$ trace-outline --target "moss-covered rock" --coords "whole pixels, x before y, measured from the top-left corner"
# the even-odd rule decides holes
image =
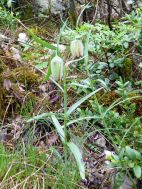
[[[6,94],[5,93],[5,89],[3,87],[3,75],[4,67],[5,67],[2,60],[0,58],[0,118],[1,120],[3,116],[5,111],[4,98],[4,97]]]
[[[96,95],[99,102],[100,103],[105,106],[109,106],[119,98],[119,95],[114,91],[110,91],[105,93],[100,92],[96,93],[98,94]]]
[[[135,111],[135,115],[136,117],[141,116],[142,116],[142,110],[141,112],[142,108],[142,97],[140,98],[134,99],[133,98],[132,103],[134,103],[136,107]],[[137,94],[137,96],[138,96],[138,95]]]
[[[31,89],[36,88],[37,88],[38,81],[39,77],[38,76],[30,67],[26,66],[16,68],[8,70],[3,61],[0,61],[0,106],[0,119],[4,119],[3,118],[7,105],[9,106],[7,113],[7,116],[11,116],[11,112],[14,112],[14,115],[19,115],[21,112],[22,109],[23,111],[22,113],[27,111],[27,112],[31,113],[30,109],[32,109],[36,100],[36,95],[31,92]],[[3,85],[4,81],[4,80],[8,79],[11,83],[11,84],[10,88],[6,90]],[[19,87],[19,83],[25,86],[24,90],[23,90]],[[10,96],[10,98],[8,97],[6,96]]]
[[[121,75],[125,82],[126,81],[131,81],[132,79],[132,70],[133,60],[130,58],[125,58],[123,62],[122,63],[122,68],[120,69]]]
[[[14,84],[13,84],[11,88],[11,89],[10,93],[11,92],[13,97],[11,102],[10,105],[10,109],[11,107],[14,111],[15,116],[16,115],[23,114],[21,115],[25,116],[29,115],[32,111],[34,107],[35,103],[37,100],[37,96],[33,93],[29,91],[21,91],[21,90],[18,85]],[[10,117],[10,112],[9,115]]]
[[[18,82],[25,85],[26,88],[28,89],[33,86],[37,84],[38,84],[38,80],[39,76],[29,67],[27,66],[23,67],[25,66],[21,67],[19,67],[12,70],[8,72],[4,75],[5,78],[10,80],[11,81],[15,83],[16,82]]]

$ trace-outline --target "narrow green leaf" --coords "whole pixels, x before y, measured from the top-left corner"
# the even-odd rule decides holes
[[[28,30],[29,36],[30,34],[32,38],[38,43],[43,46],[48,48],[52,50],[56,50],[56,47],[43,40],[39,37],[38,37],[30,30]]]
[[[64,94],[64,91],[60,84],[55,81],[51,76],[50,79]]]
[[[50,79],[51,73],[51,65],[49,65],[47,73],[45,76],[45,81],[48,81]]]
[[[99,120],[100,118],[100,116],[94,116],[96,115],[93,116],[81,117],[77,119],[72,120],[67,123],[67,126],[71,125],[78,122],[82,121],[86,120],[84,121],[88,120],[93,119]]]
[[[82,98],[71,106],[68,110],[67,112],[67,116],[68,116],[77,108],[85,101],[99,91],[103,89],[104,88],[100,88],[94,91]]]
[[[27,123],[32,122],[32,121],[41,119],[52,115],[52,113],[45,113],[38,115],[31,118],[27,120]]]
[[[79,169],[80,175],[83,180],[85,179],[85,166],[83,160],[82,155],[78,147],[72,142],[68,142],[67,144],[69,148],[73,154],[75,158]]]
[[[65,135],[64,130],[63,130],[61,125],[55,115],[51,115],[52,120],[57,131],[60,137],[62,142],[65,143]]]
[[[88,85],[84,85],[77,83],[71,83],[70,86],[74,86],[81,87],[87,89],[88,88],[92,88]]]
[[[141,176],[141,167],[138,165],[136,165],[133,169],[134,173],[137,178],[140,178]]]
[[[106,81],[104,81],[101,79],[97,79],[98,83],[99,81],[101,85],[108,91],[110,91],[110,90],[105,82]]]

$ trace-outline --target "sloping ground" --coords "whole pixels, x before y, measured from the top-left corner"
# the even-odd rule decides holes
[[[1,126],[0,139],[1,143],[0,148],[0,188],[60,188],[88,188],[97,189],[126,188],[141,188],[141,178],[140,169],[142,160],[141,153],[142,134],[141,115],[142,100],[141,93],[141,63],[142,59],[141,50],[141,8],[137,11],[123,18],[121,22],[114,23],[115,31],[110,31],[108,26],[98,23],[94,26],[90,24],[85,23],[73,30],[66,25],[61,31],[60,36],[59,55],[63,58],[67,68],[67,110],[76,102],[78,103],[67,121],[67,142],[71,141],[79,147],[85,166],[85,180],[81,180],[78,167],[73,156],[61,140],[62,138],[59,131],[55,129],[54,121],[50,118],[53,113],[58,119],[62,129],[65,124],[64,116],[65,106],[64,101],[65,95],[62,90],[65,86],[63,79],[55,82],[48,78],[50,63],[56,52],[53,50],[45,40],[52,36],[51,40],[54,46],[57,46],[59,28],[54,27],[54,21],[47,32],[46,27],[28,26],[33,30],[27,31],[22,23],[18,24],[13,36],[13,30],[7,29],[5,33],[7,38],[2,39],[0,55],[0,110]],[[74,60],[75,57],[71,54],[69,44],[76,38],[82,40],[85,51],[83,57],[76,57],[80,60]],[[26,33],[27,38],[25,42],[18,40],[18,33]],[[100,91],[94,95],[87,96],[97,89]],[[75,48],[76,52],[82,48]]]

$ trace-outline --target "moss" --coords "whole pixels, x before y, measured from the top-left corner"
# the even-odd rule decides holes
[[[119,98],[121,97],[114,91],[110,91],[112,92],[107,92],[102,94],[102,92],[97,93],[98,102],[102,104],[104,106],[109,106]],[[142,96],[139,98],[138,98],[131,100],[131,103],[134,103],[136,107],[134,114],[134,116],[138,117],[141,116],[142,116]],[[130,99],[132,97],[139,96],[139,94],[130,93],[129,95]],[[120,111],[119,113],[121,112],[121,108],[119,106],[117,110]]]
[[[39,78],[38,76],[31,68],[27,67],[20,67],[9,71],[5,71],[4,63],[0,62],[0,91],[1,89],[0,96],[0,119],[3,119],[3,116],[5,112],[7,105],[9,104],[9,107],[7,114],[7,116],[11,116],[11,112],[14,112],[15,115],[21,113],[21,108],[24,107],[28,107],[28,111],[30,112],[30,109],[28,103],[32,101],[33,102],[37,101],[36,100],[36,96],[32,93],[27,90],[34,87],[37,88],[38,78]],[[3,86],[3,80],[5,79],[9,79],[12,83],[12,85],[11,90],[7,91]],[[27,91],[21,91],[21,90],[18,85],[15,84],[18,82],[24,85]],[[9,102],[9,98],[7,98],[5,97],[10,94],[10,95],[12,95],[12,100],[11,98],[10,105]],[[34,104],[32,102],[31,104],[31,108],[32,108]]]
[[[7,92],[0,83],[0,120],[3,119],[4,114],[8,103],[6,105],[6,99],[5,98],[8,93]]]
[[[12,84],[11,91],[10,89],[9,93],[12,94],[12,98],[10,102],[9,107],[7,114],[8,118],[9,117],[13,115],[10,113],[14,113],[14,115],[20,115],[18,114],[25,116],[29,115],[34,108],[35,103],[37,99],[36,95],[29,91],[21,91],[21,90],[17,84]],[[6,98],[5,101],[6,107],[9,102]]]
[[[76,11],[76,7],[74,1],[70,1],[70,7],[68,11],[69,19],[70,23],[73,28],[75,28],[77,20],[77,16],[78,18]]]
[[[133,60],[130,58],[125,58],[122,64],[123,64],[121,70],[120,68],[121,75],[125,82],[126,81],[131,81],[132,79],[132,70]]]
[[[109,106],[110,105],[119,98],[119,95],[114,91],[109,91],[111,92],[101,93],[103,92],[98,92],[96,96],[97,96],[98,100],[98,102],[105,106]]]
[[[45,36],[49,33],[48,32],[47,28],[43,27],[40,27],[36,25],[30,28],[32,32],[36,35],[41,36]],[[51,24],[51,30],[54,26],[55,25],[52,26]],[[50,24],[49,25],[50,27]]]
[[[135,112],[135,116],[137,117],[142,116],[142,97],[137,99],[132,100],[132,103],[134,103],[136,107]],[[137,95],[136,94],[136,96],[137,96]]]
[[[38,83],[38,80],[39,76],[29,67],[18,67],[20,68],[16,68],[9,72],[9,74],[7,74],[6,78],[9,79],[14,82],[18,82],[17,81],[25,85],[28,90],[31,86],[32,86]]]
[[[6,66],[4,61],[3,58],[0,58],[0,74],[2,78],[2,75],[3,71],[7,69],[7,66]],[[0,51],[0,56],[4,56],[3,55]]]
[[[3,95],[4,94],[0,93],[0,118],[1,120],[4,114],[3,107]],[[1,87],[0,85],[0,89],[1,91]]]
[[[31,114],[34,110],[35,113],[34,106],[35,108],[35,102],[39,101],[38,100],[38,99],[35,94],[34,94],[30,92],[30,94],[29,92],[25,99],[25,101],[22,105],[22,107],[20,111],[22,116],[31,116]]]
[[[22,20],[26,20],[26,22],[31,23],[33,22],[33,19],[30,19],[34,17],[33,7],[31,3],[27,2],[29,3],[23,1],[21,2],[20,3],[20,7],[18,8],[22,7],[21,10],[21,18]]]
[[[48,21],[49,22],[44,23],[41,25],[40,26],[36,23],[37,24],[32,24],[32,26],[30,28],[31,31],[36,35],[40,37],[41,36],[44,38],[51,37],[51,35],[54,39],[54,35],[56,38],[56,33],[59,31],[60,27],[59,23],[54,21],[54,19],[53,21],[51,17]]]
[[[3,71],[3,64],[1,59],[0,62],[0,75]]]
[[[5,91],[3,87],[3,74],[2,74],[4,70],[4,65],[1,59],[0,62],[0,119],[2,119],[5,111],[5,108],[4,101],[5,103],[4,98],[5,94],[6,96]]]

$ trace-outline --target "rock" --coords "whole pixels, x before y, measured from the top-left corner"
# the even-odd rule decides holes
[[[12,55],[13,59],[17,61],[21,61],[21,58],[19,50],[14,47],[12,47],[10,48]]]
[[[11,81],[6,79],[4,79],[3,84],[4,90],[5,88],[8,92],[9,91],[12,85]]]
[[[103,0],[98,4],[97,13],[94,18],[94,10],[97,5],[97,1],[83,0],[35,0],[16,0],[13,2],[18,2],[16,6],[16,9],[18,5],[18,8],[22,7],[21,10],[21,11],[24,15],[24,19],[27,19],[33,16],[33,12],[34,13],[37,15],[56,15],[64,12],[67,13],[63,15],[68,15],[70,18],[70,13],[74,15],[71,16],[77,16],[77,18],[81,11],[83,6],[81,5],[85,5],[89,4],[90,7],[88,8],[84,11],[84,15],[82,15],[82,17],[86,15],[87,12],[87,17],[85,17],[90,19],[90,20],[94,19],[94,22],[96,19],[100,19],[107,20],[108,10],[107,4],[105,0]],[[115,1],[111,1],[112,5],[111,7],[115,7],[111,9],[112,13],[111,15],[112,19],[114,19],[120,16],[121,13],[123,13],[122,16],[125,12],[129,12],[131,11],[135,8],[141,6],[141,1],[139,0],[135,1],[134,0],[132,4],[129,4],[133,1],[128,0],[123,1],[123,5],[121,5],[120,1],[118,0],[113,0]],[[74,4],[74,6],[72,9],[72,4]]]
[[[50,4],[48,0],[36,0],[35,2],[39,8],[39,11],[43,13],[48,12],[49,12],[49,4]]]
[[[7,37],[0,33],[0,43],[5,42],[9,42],[10,40],[11,39]]]
[[[28,38],[27,34],[25,33],[19,33],[18,38],[18,42],[19,42],[21,46],[25,46],[29,39]]]
[[[61,13],[64,9],[65,11],[65,8],[63,0],[50,0],[52,1],[46,0],[36,0],[35,2],[39,8],[39,12],[43,13],[47,13],[56,14],[54,15]]]
[[[6,139],[7,129],[0,129],[0,142],[4,142]]]
[[[106,142],[105,138],[101,137],[102,138],[97,139],[95,143],[97,145],[100,147],[105,148],[106,146]]]

